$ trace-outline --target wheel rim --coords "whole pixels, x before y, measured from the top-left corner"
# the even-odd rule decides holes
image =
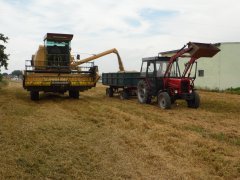
[[[160,99],[159,103],[160,107],[165,108],[166,106],[166,100],[162,97],[160,97]]]
[[[139,88],[139,92],[140,98],[142,98],[143,99],[145,95],[146,90],[145,89],[142,85],[140,89]]]

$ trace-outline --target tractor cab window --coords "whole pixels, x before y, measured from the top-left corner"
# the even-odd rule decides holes
[[[146,76],[147,66],[147,62],[143,62],[142,64],[141,71],[141,76]]]
[[[165,73],[167,70],[168,66],[168,62],[166,61],[159,61],[159,63],[158,61],[156,65],[157,71],[157,77],[163,77]],[[171,66],[166,75],[168,77],[180,77],[180,72],[179,67],[177,62],[174,62]]]
[[[168,62],[166,61],[157,61],[156,64],[157,77],[163,77],[166,71]]]
[[[155,71],[154,67],[155,63],[153,62],[149,62],[147,68],[148,76],[154,76],[154,71]]]

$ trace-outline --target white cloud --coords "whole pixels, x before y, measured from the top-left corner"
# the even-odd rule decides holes
[[[47,32],[70,33],[74,33],[74,38],[72,44],[72,51],[92,53],[97,53],[114,47],[118,49],[123,59],[126,69],[133,70],[140,70],[141,57],[158,55],[157,52],[179,48],[188,41],[211,42],[234,41],[240,41],[240,36],[238,30],[240,27],[240,23],[237,18],[240,16],[240,1],[236,0],[176,0],[123,0],[119,1],[107,0],[93,0],[89,1],[79,0],[22,0],[11,0],[13,1],[0,0],[0,32],[8,36],[10,40],[7,46],[8,53],[11,53],[9,64],[9,73],[15,69],[24,69],[25,59],[29,59],[33,53],[37,50],[38,45],[43,43],[43,37]],[[112,55],[95,61],[99,66],[100,71],[117,71],[117,59]],[[162,17],[161,13],[157,13],[149,17],[143,17],[143,13],[147,9],[166,13],[166,16]],[[175,12],[171,16],[167,12]]]

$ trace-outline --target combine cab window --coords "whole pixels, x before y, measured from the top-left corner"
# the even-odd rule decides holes
[[[68,68],[70,62],[69,58],[70,56],[70,42],[64,42],[66,41],[60,42],[62,41],[56,41],[48,40],[44,42],[47,50],[47,61],[48,61],[47,65],[51,68],[55,68],[64,67]]]
[[[59,47],[69,46],[69,42],[61,42],[49,41],[50,40],[46,41],[46,44],[44,45],[49,46],[61,46]]]

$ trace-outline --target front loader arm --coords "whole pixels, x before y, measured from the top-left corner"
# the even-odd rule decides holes
[[[184,71],[182,75],[182,77],[185,77],[187,73],[188,72],[189,72],[188,76],[189,76],[192,68],[193,62],[194,64],[196,60],[202,57],[212,57],[217,54],[220,50],[219,48],[212,44],[200,43],[193,42],[189,42],[187,45],[189,46],[186,48],[185,49],[186,45],[181,49],[174,55],[173,55],[169,61],[167,69],[164,75],[164,77],[168,76],[171,70],[173,64],[177,59],[179,57],[190,57],[190,59],[186,65]],[[186,56],[183,55],[186,53],[190,54]]]
[[[191,47],[185,48],[186,46],[185,44],[184,47],[181,49],[174,55],[170,58],[166,71],[164,75],[164,77],[168,76],[168,75],[170,72],[173,64],[178,58],[179,57],[180,57],[184,54],[188,52],[193,48]]]

